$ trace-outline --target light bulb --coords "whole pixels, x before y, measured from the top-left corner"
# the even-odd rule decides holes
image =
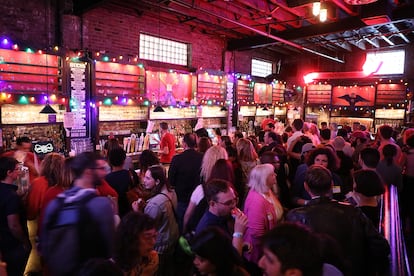
[[[314,2],[312,6],[312,13],[314,16],[318,16],[320,12],[321,8],[321,3],[319,2]]]
[[[320,22],[325,22],[327,19],[327,9],[321,9],[320,11],[319,18]]]

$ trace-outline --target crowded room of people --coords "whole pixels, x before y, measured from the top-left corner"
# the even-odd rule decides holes
[[[414,136],[414,6],[413,1],[363,0],[251,0],[84,0],[32,1],[3,2],[0,32],[0,276],[380,276],[411,276],[414,262]]]

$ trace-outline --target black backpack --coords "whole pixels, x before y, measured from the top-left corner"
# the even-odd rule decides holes
[[[40,246],[42,255],[49,271],[51,275],[74,275],[80,268],[83,263],[92,257],[99,256],[100,244],[103,240],[99,238],[99,229],[89,213],[86,203],[98,195],[90,193],[76,201],[67,203],[65,201],[66,197],[59,196],[56,200],[58,201],[58,206],[51,215],[50,219],[45,227],[42,231],[46,232],[45,240],[41,242]]]

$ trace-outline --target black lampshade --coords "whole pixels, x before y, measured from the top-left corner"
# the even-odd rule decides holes
[[[261,109],[264,111],[268,111],[268,110],[267,106],[265,106]]]
[[[153,112],[165,112],[161,105],[157,105],[154,110]]]
[[[39,113],[46,114],[56,114],[57,112],[47,103]]]
[[[227,111],[227,110],[226,106],[222,106],[220,110],[221,111]]]

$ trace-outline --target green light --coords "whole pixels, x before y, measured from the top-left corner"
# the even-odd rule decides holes
[[[138,66],[140,68],[144,68],[144,65],[141,63],[139,63]]]
[[[29,102],[27,97],[25,96],[21,96],[19,100],[18,101],[19,104],[28,104]]]
[[[210,101],[209,99],[207,102],[208,105],[211,105],[212,103],[211,99]]]
[[[110,98],[106,98],[103,102],[104,105],[112,105],[112,100]]]
[[[76,108],[76,101],[75,100],[71,98],[69,102],[69,104],[72,109]]]
[[[104,56],[103,59],[103,61],[108,62],[109,61],[109,57],[108,56]]]
[[[149,101],[147,100],[146,99],[143,103],[144,106],[149,106]]]
[[[27,48],[26,51],[28,53],[33,53],[33,50],[31,48]]]

